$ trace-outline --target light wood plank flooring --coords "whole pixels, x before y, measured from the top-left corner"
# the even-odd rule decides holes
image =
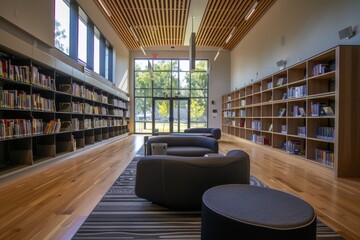
[[[98,145],[93,148],[83,150],[67,158],[21,173],[0,180],[0,239],[70,239],[102,197],[134,156],[143,142],[143,135],[131,135],[126,137]],[[349,179],[335,178],[330,170],[286,154],[236,138],[224,135],[220,142],[220,151],[224,153],[232,149],[242,149],[249,153],[251,160],[251,173],[273,188],[289,192],[302,198],[314,206],[320,219],[337,231],[347,239],[360,239],[360,179]]]

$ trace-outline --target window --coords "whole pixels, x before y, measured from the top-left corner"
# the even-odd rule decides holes
[[[70,3],[66,0],[56,0],[55,3],[55,47],[66,54],[69,55],[69,48],[70,42],[69,38],[70,28]]]
[[[94,28],[94,72],[95,72],[99,74],[100,72],[100,34],[99,30],[95,27]]]
[[[55,41],[55,46],[58,50],[63,52],[73,59],[83,64],[88,68],[99,74],[111,82],[113,78],[112,70],[113,68],[113,62],[112,58],[113,54],[113,50],[111,45],[101,33],[100,31],[86,14],[79,6],[76,0],[55,0],[55,22],[54,26],[55,36],[54,43]]]
[[[207,72],[208,64],[208,60],[197,60],[195,72],[191,73],[189,67],[189,60],[169,59],[135,59],[135,82],[134,86],[135,106],[134,110],[135,116],[135,133],[151,133],[153,126],[152,122],[153,118],[152,114],[155,114],[155,128],[159,128],[156,118],[159,118],[153,110],[153,98],[172,99],[189,99],[190,106],[183,104],[187,101],[180,102],[181,106],[176,109],[181,113],[186,113],[189,109],[190,117],[190,127],[206,127],[208,111],[207,107],[208,103],[208,77]],[[186,121],[185,125],[188,126]]]
[[[109,79],[109,62],[110,54],[110,50],[108,46],[106,46],[105,49],[105,78],[108,79]]]
[[[86,63],[87,61],[87,17],[86,15],[80,7],[79,9],[78,28],[78,59],[83,62]]]

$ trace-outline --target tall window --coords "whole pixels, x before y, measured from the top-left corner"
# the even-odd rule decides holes
[[[55,47],[66,54],[69,55],[69,48],[70,44],[69,40],[70,32],[70,4],[68,0],[56,0],[55,3]]]
[[[85,63],[87,62],[87,17],[86,15],[80,7],[79,9],[78,28],[78,59]]]
[[[110,49],[107,44],[105,47],[105,78],[108,79],[109,79],[110,74],[109,70],[110,72]]]
[[[153,112],[153,98],[178,99],[182,98],[189,99],[190,105],[185,107],[179,107],[179,112],[189,111],[190,115],[190,127],[207,127],[208,85],[208,77],[207,73],[208,65],[208,60],[197,60],[195,72],[191,73],[189,67],[189,60],[175,59],[135,59],[135,87],[134,91],[135,101],[135,133],[148,133],[152,132],[152,127],[153,114],[155,114],[155,123],[157,118],[162,118]]]
[[[99,30],[95,27],[94,28],[94,72],[95,72],[99,74],[100,72],[100,34]]]
[[[54,28],[55,32],[55,47],[66,54],[73,59],[82,63],[88,68],[99,74],[111,82],[113,78],[112,74],[113,64],[112,58],[113,54],[113,49],[111,45],[102,34],[99,28],[97,28],[91,20],[79,6],[76,0],[55,0],[55,24]]]

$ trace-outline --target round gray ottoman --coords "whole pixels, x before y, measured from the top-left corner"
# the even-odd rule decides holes
[[[223,239],[244,239],[246,238],[259,240],[263,239],[290,240],[307,240],[316,239],[316,215],[313,207],[303,200],[293,195],[280,191],[272,189],[244,184],[229,184],[214,187],[208,190],[203,194],[202,203],[202,208],[201,239],[204,240],[214,239],[218,240]]]

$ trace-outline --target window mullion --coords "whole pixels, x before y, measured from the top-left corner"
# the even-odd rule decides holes
[[[108,80],[111,82],[113,82],[113,49],[109,47],[108,66]]]
[[[100,60],[99,71],[100,69],[100,76],[101,74],[104,78],[105,76],[105,49],[106,45],[105,41],[106,41],[104,37],[102,36],[100,36],[100,52],[99,56]]]
[[[88,18],[87,25],[87,67],[92,70],[94,70],[94,25]]]
[[[78,59],[78,16],[79,18],[78,6],[76,2],[77,1],[70,1],[70,32],[69,41],[70,39],[69,53],[70,57],[76,60]]]

